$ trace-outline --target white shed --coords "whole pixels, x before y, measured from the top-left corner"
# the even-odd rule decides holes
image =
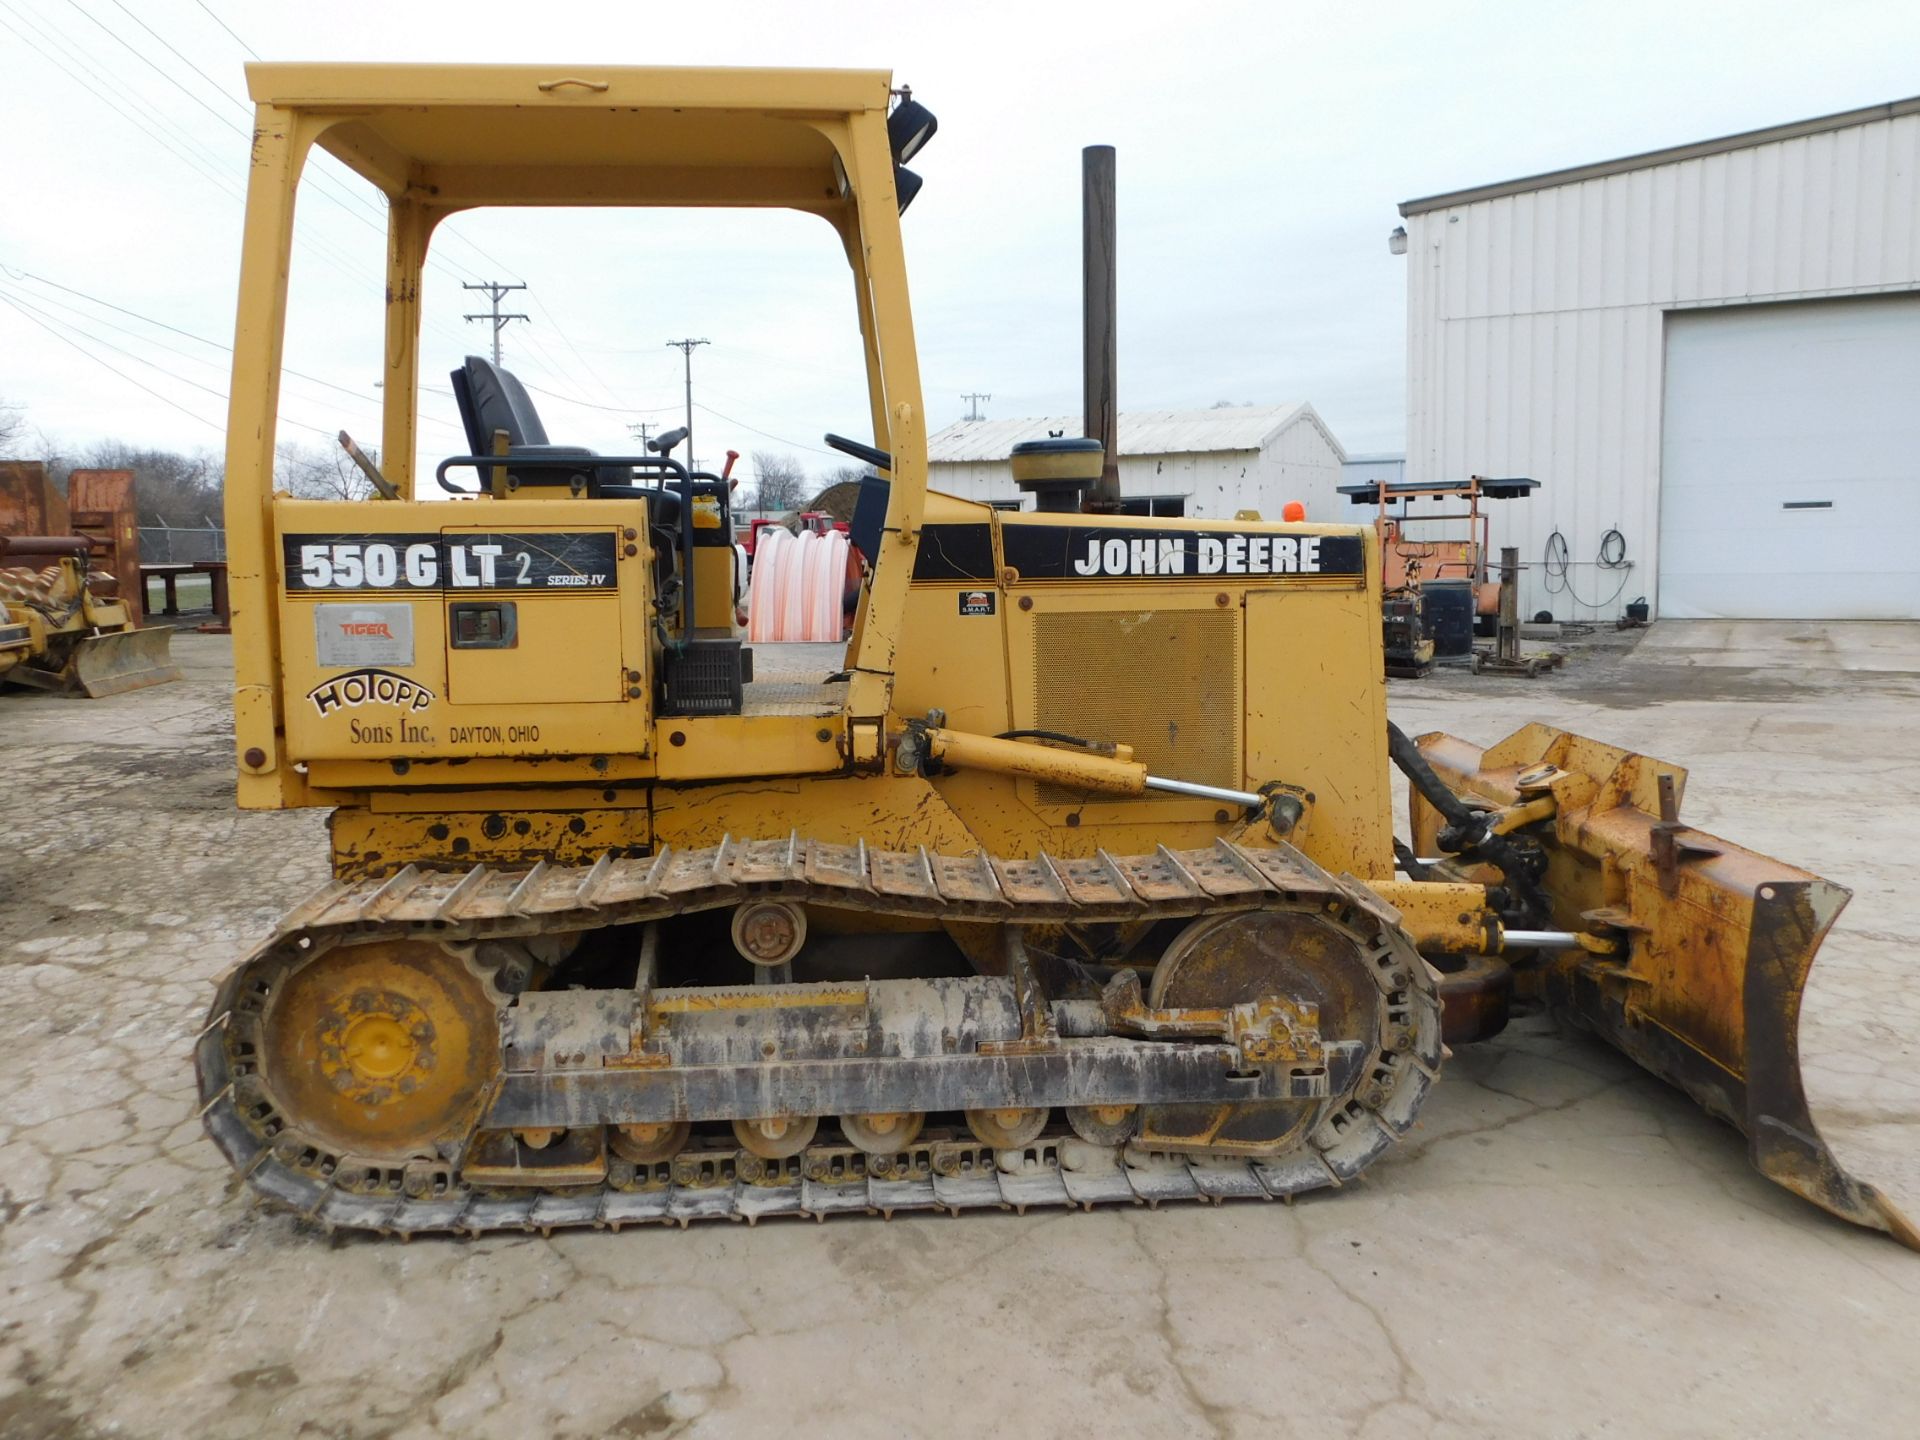
[[[1182,411],[1122,412],[1118,418],[1119,477],[1126,510],[1130,513],[1228,518],[1244,508],[1277,520],[1286,501],[1301,500],[1315,519],[1342,518],[1336,492],[1345,452],[1309,403]],[[966,499],[1034,508],[1013,481],[1009,462],[1013,445],[1054,435],[1080,436],[1085,430],[1081,416],[958,421],[929,438],[930,487]]]
[[[1408,480],[1423,482],[1477,475],[1528,475],[1543,483],[1533,499],[1491,507],[1494,545],[1517,544],[1529,566],[1523,607],[1565,618],[1608,618],[1643,594],[1668,618],[1920,618],[1920,549],[1900,541],[1920,526],[1920,101],[1912,99],[1404,203],[1408,266]],[[1571,568],[1545,564],[1556,532]]]

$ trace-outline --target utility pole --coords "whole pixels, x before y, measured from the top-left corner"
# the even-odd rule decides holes
[[[705,337],[666,341],[667,347],[682,350],[685,367],[686,410],[685,421],[687,431],[686,454],[689,474],[695,469],[692,440],[693,426],[691,391],[691,354],[693,349],[710,343]]]
[[[637,422],[628,426],[629,433],[641,442],[641,449],[645,449],[652,432],[656,427],[655,422]]]
[[[986,418],[979,412],[979,403],[985,401],[990,401],[992,397],[991,393],[975,392],[962,394],[961,398],[967,401],[969,406],[968,414],[964,417],[968,421],[977,421]]]
[[[483,314],[468,314],[464,317],[467,322],[491,321],[493,362],[497,367],[501,361],[500,332],[507,323],[516,320],[530,323],[529,316],[523,313],[502,313],[499,308],[501,300],[510,292],[528,288],[524,283],[487,282],[463,283],[462,289],[486,293],[490,302],[490,312]]]

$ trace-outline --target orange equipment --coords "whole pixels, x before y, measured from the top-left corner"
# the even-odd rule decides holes
[[[1383,588],[1389,592],[1436,581],[1467,581],[1474,589],[1475,613],[1486,617],[1499,614],[1499,580],[1488,577],[1489,521],[1479,502],[1527,497],[1540,483],[1525,477],[1497,478],[1470,476],[1466,481],[1417,484],[1372,481],[1338,487],[1355,504],[1377,504],[1379,512],[1375,524],[1382,546]],[[1411,502],[1424,496],[1439,501],[1465,499],[1467,510],[1417,515],[1410,513]],[[1406,531],[1410,525],[1426,526],[1445,522],[1464,522],[1465,533],[1412,539]],[[1402,507],[1398,516],[1391,511],[1396,503]]]

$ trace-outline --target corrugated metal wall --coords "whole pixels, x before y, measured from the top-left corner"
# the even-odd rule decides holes
[[[1408,480],[1419,482],[1482,475],[1530,475],[1544,483],[1533,500],[1492,505],[1494,544],[1517,543],[1528,565],[1523,610],[1552,609],[1557,618],[1613,618],[1626,601],[1655,590],[1665,311],[1680,308],[1832,297],[1920,287],[1920,113],[1408,215]],[[1586,605],[1547,592],[1538,561],[1553,530],[1563,533],[1574,561],[1591,562],[1610,527],[1623,533],[1634,569],[1623,575],[1576,562],[1571,583]]]
[[[1277,519],[1286,500],[1302,500],[1315,520],[1347,520],[1334,488],[1340,483],[1341,455],[1329,437],[1316,425],[1304,420],[1287,426],[1264,450],[1226,451],[1121,457],[1119,471],[1123,496],[1186,496],[1188,517],[1230,518],[1240,509],[1256,509],[1266,518]],[[966,499],[992,502],[1019,498],[1008,461],[929,463],[929,488]]]

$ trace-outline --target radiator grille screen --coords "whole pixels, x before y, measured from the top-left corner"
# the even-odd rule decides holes
[[[1232,788],[1240,787],[1241,695],[1238,612],[1234,610],[1131,610],[1041,613],[1035,617],[1034,725],[1092,739],[1126,742],[1155,775]],[[1072,806],[1090,798],[1082,791],[1042,784],[1036,797],[1042,805]]]

